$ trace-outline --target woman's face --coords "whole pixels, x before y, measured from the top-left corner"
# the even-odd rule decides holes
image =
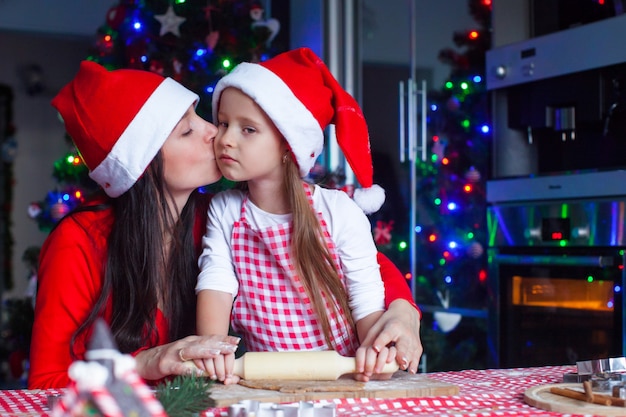
[[[213,142],[217,131],[216,127],[196,114],[194,107],[191,106],[167,138],[161,150],[164,166],[164,174],[165,184],[176,200],[180,198],[183,205],[193,190],[201,186],[211,184],[219,180],[221,176],[216,163]]]

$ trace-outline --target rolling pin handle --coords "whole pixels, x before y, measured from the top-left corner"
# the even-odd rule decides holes
[[[397,362],[395,360],[393,361],[385,364],[381,373],[384,374],[390,373],[394,373],[399,370],[399,366]]]
[[[245,379],[245,371],[244,360],[245,354],[241,357],[236,359],[234,363],[234,365],[233,374],[243,379]]]

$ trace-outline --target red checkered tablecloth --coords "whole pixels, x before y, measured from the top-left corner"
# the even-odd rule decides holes
[[[57,395],[62,394],[62,390],[2,390],[0,393],[0,417],[29,416],[47,416],[49,411],[47,405],[48,399],[48,395]]]
[[[527,405],[522,398],[527,388],[539,385],[562,382],[564,373],[577,371],[575,366],[548,367],[477,370],[468,370],[452,372],[429,373],[428,378],[457,385],[460,390],[459,395],[438,397],[379,399],[337,399],[329,402],[335,405],[337,417],[386,416],[493,417],[524,416],[543,417],[564,415],[559,413],[544,411]],[[17,416],[48,416],[47,395],[61,393],[61,390],[9,390],[0,392],[0,417]],[[208,409],[202,417],[228,417],[228,408]]]

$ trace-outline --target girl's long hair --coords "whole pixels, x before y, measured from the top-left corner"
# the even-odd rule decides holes
[[[321,324],[325,338],[329,348],[336,349],[332,342],[331,326],[326,308],[327,304],[339,319],[342,313],[347,319],[349,324],[353,329],[354,323],[349,307],[347,294],[332,256],[326,243],[318,217],[308,200],[297,165],[291,157],[285,159],[285,188],[291,207],[293,215],[293,228],[291,246],[295,269],[313,305],[314,310]]]
[[[108,241],[107,256],[103,271],[103,284],[101,294],[89,316],[72,337],[72,348],[79,335],[91,328],[95,319],[101,316],[111,297],[111,331],[120,351],[126,353],[135,351],[142,347],[152,347],[157,343],[156,313],[158,307],[169,323],[169,340],[175,340],[194,333],[196,301],[194,290],[198,272],[193,236],[196,190],[182,209],[178,220],[174,219],[167,204],[167,198],[163,178],[163,163],[160,151],[138,181],[126,192],[117,198],[109,199],[113,212],[114,219]]]

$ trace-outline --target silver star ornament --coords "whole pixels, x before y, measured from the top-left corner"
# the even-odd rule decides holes
[[[162,15],[154,15],[155,19],[161,23],[160,36],[162,36],[168,33],[172,33],[176,36],[180,37],[180,26],[186,19],[175,14],[172,6],[170,5],[166,13]]]

